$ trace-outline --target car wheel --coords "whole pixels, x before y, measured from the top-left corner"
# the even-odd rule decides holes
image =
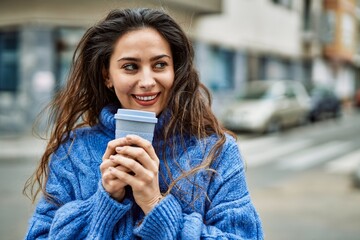
[[[342,113],[340,109],[336,109],[334,113],[333,111],[333,116],[332,117],[336,119],[341,117],[342,115]]]
[[[267,125],[266,130],[265,128],[265,133],[276,133],[281,131],[281,125],[279,120],[275,118],[274,118],[272,119],[271,119]]]
[[[352,174],[352,178],[353,186],[357,188],[360,188],[360,166],[359,166],[356,171]]]
[[[299,126],[303,126],[308,125],[310,120],[308,116],[303,116],[298,119],[298,124]]]

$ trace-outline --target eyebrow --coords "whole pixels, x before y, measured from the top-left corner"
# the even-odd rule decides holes
[[[123,57],[117,60],[118,61],[128,61],[141,62],[141,59],[140,58],[130,57]],[[171,57],[170,56],[165,54],[160,54],[162,55],[155,56],[151,58],[150,57],[150,61],[154,61],[165,57],[171,59]]]

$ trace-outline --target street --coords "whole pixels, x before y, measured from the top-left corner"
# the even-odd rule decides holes
[[[251,195],[262,219],[266,239],[272,240],[305,239],[319,240],[323,239],[346,240],[359,239],[360,233],[360,189],[356,189],[352,186],[351,173],[360,163],[360,123],[359,112],[357,115],[345,116],[340,121],[332,120],[289,130],[280,134],[254,138],[244,137],[239,139],[239,144],[247,163],[247,176]]]
[[[0,204],[0,240],[14,240],[23,239],[26,231],[28,219],[31,215],[34,208],[30,200],[23,195],[22,194],[23,187],[25,182],[33,172],[39,160],[45,146],[43,141],[31,136],[31,134],[26,134],[23,136],[12,135],[7,133],[0,133],[0,189],[1,193]]]
[[[360,233],[360,189],[353,188],[351,181],[351,173],[360,161],[360,112],[353,112],[338,120],[331,120],[290,129],[278,134],[262,136],[240,133],[238,142],[247,164],[247,177],[251,196],[263,222],[266,240],[290,240],[305,239],[324,240],[339,239],[346,240],[359,239]],[[23,239],[26,230],[28,218],[32,215],[33,207],[30,201],[22,193],[23,184],[33,171],[45,144],[29,135],[25,136],[18,136],[0,135],[0,188],[1,192],[0,209],[0,233],[1,239],[8,240]]]

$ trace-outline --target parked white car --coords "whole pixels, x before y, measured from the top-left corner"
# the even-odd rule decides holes
[[[220,118],[225,127],[232,130],[243,130],[261,133],[275,132],[280,130],[285,127],[307,123],[308,115],[310,108],[310,98],[304,86],[299,81],[289,80],[260,80],[258,81],[250,81],[242,89],[241,93],[236,99],[233,104],[229,105],[224,112],[224,115]]]

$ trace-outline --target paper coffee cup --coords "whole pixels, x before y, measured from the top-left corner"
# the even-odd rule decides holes
[[[156,113],[152,112],[138,110],[124,109],[118,109],[118,110],[114,117],[115,117],[116,124],[115,137],[118,138],[124,137],[127,135],[132,134],[137,135],[151,142],[152,142],[153,138],[154,131],[155,125],[157,122]]]

